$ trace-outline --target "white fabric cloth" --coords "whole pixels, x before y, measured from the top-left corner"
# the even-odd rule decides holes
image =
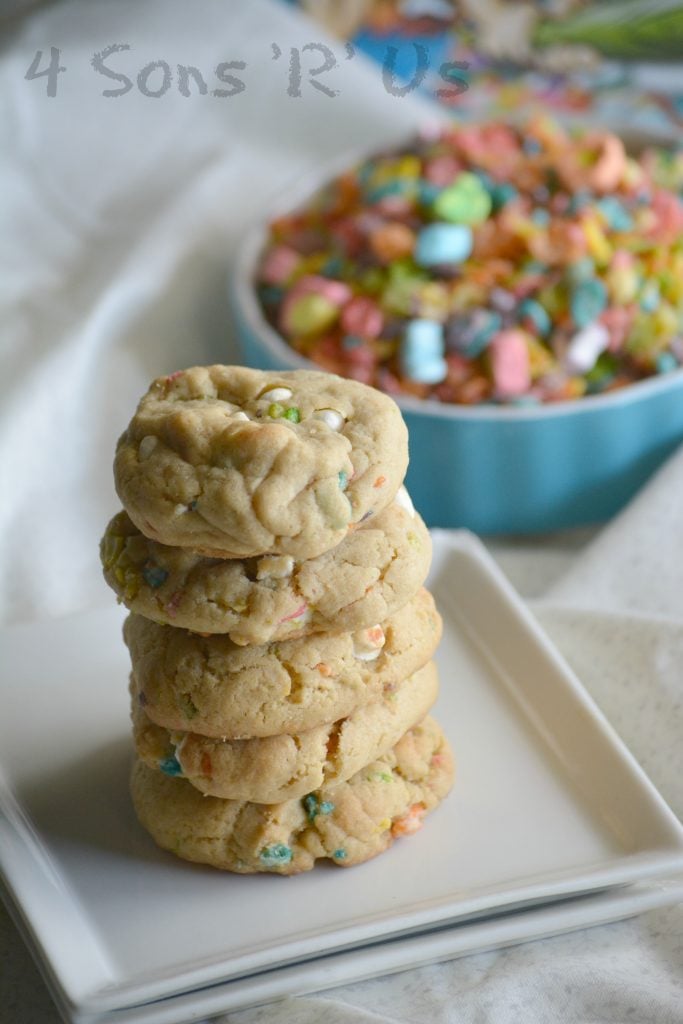
[[[289,50],[324,36],[283,4],[204,2],[71,0],[29,17],[0,61],[3,145],[0,151],[0,296],[3,316],[0,433],[0,536],[12,539],[0,549],[0,620],[59,614],[108,599],[97,568],[97,539],[116,504],[110,467],[115,441],[151,378],[175,368],[209,361],[226,362],[233,356],[228,315],[228,270],[246,226],[259,217],[280,189],[339,154],[397,138],[411,130],[427,110],[415,100],[390,96],[370,64],[338,47],[339,68],[312,80],[339,91],[333,98],[313,87],[304,70],[321,65],[321,53],[303,53],[300,97],[290,96]],[[173,70],[173,85],[159,99],[144,95],[136,84],[123,96],[104,98],[102,91],[123,86],[93,70],[91,59],[113,43],[131,47],[107,57],[104,65],[132,80],[150,61],[165,60]],[[24,79],[37,50],[44,51],[40,69],[46,68],[51,46],[59,47],[64,71],[57,76],[56,97],[47,96],[47,78]],[[245,86],[237,96],[217,98],[210,91],[221,86],[213,70],[221,61],[241,61],[247,66],[232,72]],[[176,65],[196,66],[207,82],[208,95],[181,95]],[[145,84],[148,90],[160,88],[160,71]]]
[[[0,217],[0,305],[2,312],[0,399],[0,622],[56,616],[113,600],[100,578],[96,547],[104,525],[117,506],[111,479],[111,457],[116,438],[150,378],[183,365],[235,358],[228,322],[227,273],[245,227],[288,181],[345,151],[390,142],[433,113],[422,100],[389,96],[374,68],[338,47],[339,67],[322,80],[340,91],[332,99],[303,78],[300,98],[288,96],[288,48],[325,38],[286,6],[262,0],[248,3],[110,0],[72,0],[36,12],[13,31],[0,53]],[[683,815],[683,621],[678,582],[683,556],[677,511],[683,506],[683,456],[680,452],[624,513],[602,531],[508,545],[494,542],[491,549],[673,808]],[[466,958],[222,1018],[235,1024],[381,1021],[471,1024],[561,1021],[565,1022],[683,1022],[683,909],[677,907],[577,934]],[[0,917],[0,1023],[55,1024],[59,1017],[5,915]],[[134,78],[151,61],[167,60],[173,71],[173,86],[159,99],[142,95]],[[111,44],[129,44],[106,62],[135,83],[126,96],[104,98],[101,90],[121,87],[92,69],[91,57]],[[245,61],[243,92],[228,99],[209,95],[219,84],[212,70],[221,61]],[[61,51],[56,97],[47,96],[47,78],[24,78],[38,48],[45,68],[52,45]],[[176,64],[196,65],[209,83],[209,94],[185,97],[178,91]]]

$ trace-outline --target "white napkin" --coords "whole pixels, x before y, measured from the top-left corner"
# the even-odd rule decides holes
[[[683,507],[683,449],[678,450],[623,512],[601,532],[534,606],[541,622],[565,654],[598,703],[677,814],[683,819],[683,605],[681,594],[683,567],[683,532],[680,528],[680,511]]]
[[[235,357],[228,326],[227,271],[245,227],[288,181],[344,151],[386,143],[409,131],[432,110],[413,98],[389,96],[375,70],[336,45],[339,67],[324,80],[340,90],[333,99],[303,80],[301,98],[287,95],[289,47],[325,40],[322,31],[279,3],[257,0],[248,3],[110,0],[72,0],[43,9],[24,22],[0,55],[0,197],[0,303],[3,323],[0,424],[0,621],[58,615],[113,600],[100,578],[96,544],[117,503],[110,478],[114,442],[151,377],[180,366]],[[673,807],[683,813],[681,745],[683,625],[677,586],[682,551],[677,512],[683,490],[683,456],[678,454],[634,504],[585,546],[585,534],[492,549],[532,603],[541,621]],[[223,1018],[236,1024],[380,1021],[489,1024],[632,1021],[682,1024],[683,912],[674,907],[622,923],[455,961]],[[13,986],[0,1005],[0,1024],[31,1018],[33,1024],[56,1024],[58,1016],[40,994],[40,982],[5,919],[0,930],[0,953]],[[167,61],[175,74],[172,89],[158,100],[141,94],[136,84],[126,96],[105,99],[101,91],[120,84],[95,73],[89,61],[112,43],[131,45],[107,61],[133,80],[149,61]],[[214,87],[216,63],[243,60],[244,92],[231,98],[180,95],[176,87],[178,63],[197,66]],[[39,48],[44,68],[52,45],[62,52],[56,97],[46,96],[47,78],[24,78]]]
[[[627,509],[586,543],[587,532],[507,545],[497,540],[489,546],[522,594],[533,595],[532,606],[541,623],[673,809],[683,817],[683,616],[678,592],[683,553],[676,509],[683,507],[683,450],[679,450]],[[285,1004],[223,1016],[226,1024],[309,1024],[324,1019],[334,1024],[406,1024],[427,1019],[436,1024],[534,1024],[560,1020],[565,1024],[640,1022],[679,1024],[683,1021],[683,906],[674,906],[619,923],[466,958],[330,991],[317,998],[291,999]]]
[[[71,0],[29,18],[0,61],[0,94],[5,111],[0,149],[0,300],[3,324],[0,405],[0,622],[62,614],[111,599],[100,579],[97,548],[104,526],[119,505],[113,490],[111,467],[115,442],[152,377],[186,365],[237,358],[230,333],[227,282],[232,257],[248,224],[262,216],[280,189],[338,155],[396,140],[433,113],[415,98],[389,95],[375,69],[358,54],[349,59],[345,49],[283,4],[257,0],[246,5],[204,0],[200,6],[169,0],[139,4],[130,0]],[[165,95],[152,99],[139,91],[135,76],[152,60],[169,64],[174,82]],[[104,98],[102,91],[123,86],[93,70],[92,57],[114,43],[131,47],[105,58],[105,66],[136,83],[126,95]],[[40,70],[48,66],[51,45],[59,48],[64,71],[57,76],[56,97],[47,96],[47,78],[24,79],[38,49],[43,51]],[[233,97],[214,97],[209,91],[222,86],[212,70],[222,61],[242,61],[245,68],[231,71],[245,86]],[[183,96],[177,87],[177,64],[197,66],[207,83],[208,95]],[[339,66],[324,76],[308,76],[324,59],[320,52],[301,50],[310,41],[334,48]],[[290,47],[298,47],[303,71],[298,97],[290,75]],[[143,84],[148,90],[163,85],[159,72]],[[339,91],[332,97],[313,86],[314,81]]]

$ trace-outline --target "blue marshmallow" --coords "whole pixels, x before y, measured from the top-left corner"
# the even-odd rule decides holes
[[[443,381],[447,377],[448,367],[444,357],[445,343],[443,325],[437,321],[426,319],[415,319],[407,323],[399,352],[399,362],[402,373],[410,379],[420,383],[433,384]]]
[[[435,222],[425,227],[419,232],[416,243],[414,255],[415,262],[419,265],[427,267],[442,264],[450,264],[463,262],[471,254],[473,245],[473,237],[471,228],[464,224],[454,224],[442,222]]]

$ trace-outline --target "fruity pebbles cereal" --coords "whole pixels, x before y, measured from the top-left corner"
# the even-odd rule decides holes
[[[521,128],[496,123],[425,131],[403,149],[376,154],[331,181],[303,207],[274,221],[258,270],[257,290],[266,318],[296,351],[328,370],[389,392],[453,403],[544,403],[602,393],[680,366],[683,353],[683,154],[649,152],[631,157],[617,136],[595,131],[573,136],[551,121],[539,118]]]

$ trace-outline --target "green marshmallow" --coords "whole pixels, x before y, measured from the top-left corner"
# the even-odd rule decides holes
[[[489,193],[475,174],[464,172],[457,176],[452,184],[439,193],[433,204],[433,211],[440,219],[455,223],[471,225],[481,223],[487,219],[492,209],[492,201]]]

